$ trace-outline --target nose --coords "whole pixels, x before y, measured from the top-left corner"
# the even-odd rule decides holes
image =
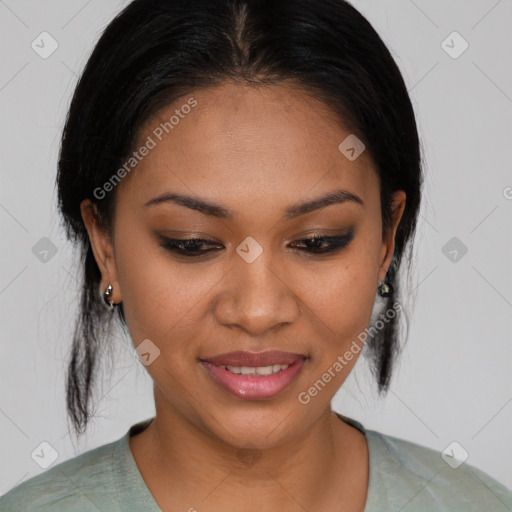
[[[223,287],[216,301],[214,310],[217,321],[226,326],[236,326],[252,336],[261,336],[270,330],[286,324],[292,324],[300,315],[302,302],[294,291],[294,284],[289,274],[273,261],[269,251],[265,251],[252,263],[245,262],[239,255],[234,256],[233,267],[223,281]]]

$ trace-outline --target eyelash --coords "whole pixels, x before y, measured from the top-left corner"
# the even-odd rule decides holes
[[[295,240],[292,244],[302,243],[306,242],[316,244],[330,243],[330,247],[311,247],[304,249],[300,249],[301,251],[315,255],[321,255],[329,253],[333,253],[347,247],[354,237],[354,232],[350,231],[347,235],[339,236],[322,236],[314,235],[310,238]],[[164,238],[162,244],[164,248],[171,252],[177,253],[188,258],[195,258],[203,256],[216,250],[217,249],[199,250],[191,250],[186,248],[187,245],[194,247],[206,245],[215,245],[215,242],[199,238],[177,239]]]

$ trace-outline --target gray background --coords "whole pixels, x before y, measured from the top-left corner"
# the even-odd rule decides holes
[[[512,442],[512,390],[510,371],[512,356],[512,171],[512,89],[511,50],[512,2],[508,0],[395,0],[359,0],[354,2],[389,46],[402,71],[415,107],[426,160],[426,178],[411,289],[417,305],[409,307],[409,338],[388,398],[378,399],[366,365],[362,359],[333,402],[333,409],[363,422],[364,426],[443,451],[454,440],[469,453],[468,461],[512,488]],[[77,445],[70,439],[65,411],[63,378],[77,303],[77,269],[70,244],[65,241],[56,213],[54,185],[59,139],[68,103],[78,76],[103,28],[127,2],[108,0],[27,1],[0,0],[1,63],[0,68],[1,149],[0,218],[2,249],[0,253],[1,377],[0,400],[0,494],[43,470],[30,455],[45,440],[58,452],[57,463],[122,436],[130,425],[154,414],[150,377],[128,349],[128,340],[116,339],[116,368],[100,385],[96,415],[86,438]],[[30,45],[45,30],[59,43],[56,51],[44,60]],[[464,42],[456,37],[447,38],[451,57],[441,43],[456,30],[470,46],[455,59]],[[49,238],[58,251],[44,255],[45,237]]]

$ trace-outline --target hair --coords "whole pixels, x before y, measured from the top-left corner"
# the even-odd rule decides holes
[[[396,232],[393,257],[386,279],[394,288],[386,303],[394,303],[400,295],[398,273],[407,245],[409,249],[409,267],[420,202],[422,171],[419,139],[413,108],[400,72],[387,47],[368,21],[350,4],[343,0],[156,0],[133,0],[107,25],[88,60],[74,92],[63,131],[56,179],[59,207],[67,237],[79,248],[83,268],[79,316],[76,321],[66,378],[66,400],[68,415],[78,436],[85,431],[90,417],[91,391],[96,381],[98,355],[108,342],[108,336],[103,336],[115,315],[126,329],[122,303],[112,311],[105,305],[100,288],[101,277],[81,215],[80,202],[89,197],[96,207],[100,225],[112,237],[116,188],[99,201],[92,192],[107,182],[131,153],[142,126],[153,114],[193,90],[220,85],[225,81],[253,86],[290,83],[323,102],[365,145],[379,175],[383,235],[391,226],[391,194],[398,189],[406,192],[405,210]],[[387,391],[400,344],[398,330],[401,314],[397,313],[375,336],[368,337],[365,349],[381,395]]]

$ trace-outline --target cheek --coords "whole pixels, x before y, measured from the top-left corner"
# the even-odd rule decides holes
[[[368,271],[368,267],[361,263],[345,265],[338,269],[334,269],[324,276],[318,274],[307,289],[306,303],[318,322],[318,328],[323,328],[337,346],[350,342],[352,336],[356,336],[367,327],[370,320],[376,294],[374,275]]]
[[[183,265],[173,263],[171,259],[154,239],[146,233],[133,231],[132,233],[120,234],[116,246],[116,261],[119,280],[123,297],[123,305],[128,326],[135,345],[147,338],[153,340],[159,346],[166,337],[175,337],[176,332],[189,322],[189,317],[193,317],[194,306],[202,294],[197,279],[187,279],[187,273],[192,271],[192,264],[187,271],[183,272]],[[203,284],[208,284],[206,279]]]
[[[320,266],[315,272],[307,272],[301,284],[301,288],[314,330],[323,343],[315,345],[312,355],[325,364],[329,365],[355,341],[360,344],[358,337],[369,325],[377,291],[376,286],[376,281],[378,261],[378,244],[369,245],[360,244],[339,260],[336,264]]]

